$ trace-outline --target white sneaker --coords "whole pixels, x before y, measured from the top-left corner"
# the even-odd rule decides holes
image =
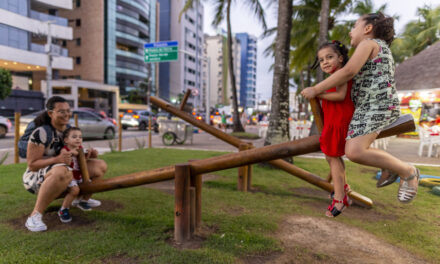
[[[101,205],[101,201],[90,198],[89,200],[81,200],[87,202],[90,207],[99,207]]]
[[[72,206],[78,206],[78,205],[80,201],[85,202],[87,202],[88,206],[93,207],[99,207],[101,204],[102,203],[98,200],[97,200],[90,198],[89,200],[79,199],[74,199],[72,202]]]
[[[79,204],[80,200],[81,199],[75,199],[73,200],[71,205],[73,206],[77,206]]]
[[[47,230],[47,227],[42,220],[42,216],[41,214],[37,212],[37,213],[29,217],[28,218],[25,224],[25,225],[28,229],[29,230],[33,232],[38,232]]]

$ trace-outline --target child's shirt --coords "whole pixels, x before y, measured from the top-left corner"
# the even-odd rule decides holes
[[[73,155],[72,156],[72,161],[70,165],[71,169],[72,167],[73,178],[78,181],[82,179],[82,177],[79,165],[78,157]],[[62,147],[68,151],[70,151],[70,149],[66,146]],[[81,146],[80,148],[82,148]]]

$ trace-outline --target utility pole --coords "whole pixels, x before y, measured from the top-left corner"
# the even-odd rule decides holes
[[[46,81],[47,89],[46,93],[47,97],[46,100],[48,100],[51,96],[52,98],[52,89],[51,85],[52,75],[52,54],[51,56],[52,48],[52,42],[51,29],[51,25],[54,21],[46,21],[48,29],[47,40],[46,48],[47,58],[46,77]]]

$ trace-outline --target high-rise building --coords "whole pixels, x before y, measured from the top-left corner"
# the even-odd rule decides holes
[[[156,42],[156,0],[97,0],[89,1],[73,0],[73,10],[60,12],[62,16],[69,19],[69,23],[73,28],[73,40],[64,42],[63,45],[69,49],[71,55],[74,59],[74,66],[73,71],[61,71],[62,78],[73,78],[98,82],[119,86],[121,95],[126,95],[131,91],[139,89],[140,83],[144,82],[151,87],[151,93],[155,94],[156,71],[155,66],[144,62],[144,43]]]
[[[228,56],[229,52],[227,42],[227,37],[223,34],[219,34],[214,36],[206,36],[205,43],[206,54],[210,59],[210,79],[209,83],[210,95],[210,106],[221,105],[231,105],[232,93],[232,89],[229,71],[229,65]],[[239,42],[234,36],[233,39],[232,52],[237,92],[237,100],[240,105],[241,62],[241,47]]]
[[[195,106],[200,108],[202,105],[200,100],[201,96],[201,80],[203,48],[204,39],[203,30],[203,20],[204,8],[201,2],[196,0],[193,7],[180,15],[181,12],[184,7],[185,1],[165,0],[158,0],[160,7],[160,41],[166,41],[173,40],[179,42],[179,49],[185,52],[179,52],[179,57],[178,61],[160,63],[159,68],[159,96],[167,100],[173,101],[177,101],[182,93],[188,89],[196,90],[193,93],[195,99],[193,102]]]
[[[257,38],[246,33],[237,33],[236,38],[240,41],[241,51],[241,71],[240,94],[240,105],[246,108],[255,108],[256,104],[256,77],[257,55]]]
[[[35,80],[35,76],[42,76],[45,80],[46,70],[49,60],[48,58],[49,46],[46,46],[49,33],[52,40],[52,45],[50,49],[52,56],[51,66],[53,70],[54,78],[56,78],[59,70],[72,70],[72,60],[69,56],[68,50],[60,46],[62,42],[68,40],[72,40],[72,29],[68,24],[68,20],[59,16],[60,10],[72,10],[72,0],[60,0],[56,1],[50,0],[0,0],[0,67],[5,68],[11,71],[13,76],[13,88],[18,88],[24,90],[45,90],[47,87],[40,87],[40,82]]]

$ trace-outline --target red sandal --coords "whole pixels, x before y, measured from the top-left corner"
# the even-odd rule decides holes
[[[326,214],[327,217],[335,217],[341,214],[346,205],[345,206],[346,195],[342,201],[340,200],[333,199],[332,202],[332,204],[328,207],[328,211],[330,212],[332,216],[330,216]],[[340,210],[335,207],[337,206],[334,206],[338,203],[342,203],[343,205],[341,209]]]

